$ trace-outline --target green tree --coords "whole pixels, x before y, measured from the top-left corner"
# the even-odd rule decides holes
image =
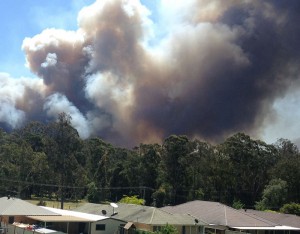
[[[31,193],[32,184],[34,181],[35,173],[39,170],[34,167],[36,159],[39,155],[39,153],[34,152],[29,144],[15,132],[5,136],[5,141],[3,138],[0,147],[0,155],[1,173],[1,177],[4,185],[7,192],[22,198],[26,198],[30,197]]]
[[[139,199],[137,195],[130,196],[124,195],[122,199],[118,201],[120,202],[118,203],[134,204],[139,205],[143,205],[145,204],[145,200],[140,198]]]
[[[45,132],[46,134],[45,146],[46,152],[48,158],[48,162],[53,171],[53,177],[58,179],[55,179],[54,183],[59,185],[59,190],[55,192],[60,193],[61,205],[62,210],[63,207],[65,196],[71,197],[74,196],[74,190],[76,186],[80,187],[86,184],[86,176],[85,172],[76,157],[76,152],[81,151],[82,147],[82,141],[79,137],[78,133],[75,128],[71,127],[71,116],[64,113],[59,114],[57,122],[53,122],[48,125]],[[68,187],[68,189],[64,188]]]
[[[146,201],[147,206],[153,202],[152,197],[153,192],[158,185],[159,170],[159,166],[161,159],[161,146],[157,144],[153,144],[145,145],[147,144],[142,144],[137,148],[139,149],[136,149],[138,153],[140,158],[141,168],[140,184],[146,187],[144,200],[145,199]]]
[[[186,166],[186,158],[190,151],[189,146],[190,146],[188,138],[185,136],[177,136],[173,135],[164,140],[163,146],[161,165],[161,169],[162,177],[165,183],[170,185],[172,189],[171,199],[171,203],[178,204],[186,201],[187,193],[187,178],[185,164]]]
[[[36,152],[42,152],[44,151],[45,141],[45,135],[46,125],[42,124],[44,123],[36,122],[30,122],[22,128],[17,130],[16,130],[15,134],[19,136],[19,138],[21,138],[31,145],[32,150]]]
[[[254,140],[243,133],[238,133],[228,138],[227,137],[226,141],[219,146],[219,153],[221,157],[229,159],[227,168],[231,170],[231,174],[229,183],[227,186],[227,193],[226,203],[232,203],[233,197],[238,199],[247,206],[252,206],[257,199],[258,199],[269,179],[269,175],[268,172],[270,168],[274,166],[277,160],[277,151],[275,147],[259,140]]]
[[[86,158],[85,169],[87,171],[89,180],[95,185],[98,192],[98,202],[107,200],[111,200],[110,193],[109,189],[111,180],[113,175],[114,161],[113,156],[115,151],[114,147],[110,144],[105,142],[99,138],[91,138],[86,140],[85,139],[83,152],[84,152],[83,156]]]
[[[232,207],[235,209],[243,209],[245,205],[239,200],[234,199],[233,202]]]
[[[269,182],[269,183],[265,188],[263,192],[262,199],[258,202],[256,203],[255,208],[258,210],[279,210],[280,207],[285,203],[287,196],[287,182],[280,179],[274,179]]]
[[[187,178],[188,190],[189,188],[188,200],[203,199],[207,199],[210,193],[211,189],[211,177],[215,172],[212,168],[212,163],[215,157],[214,152],[214,147],[208,143],[197,140],[195,140],[191,142],[190,141],[189,152],[183,161],[184,162]]]
[[[99,190],[94,182],[90,182],[87,186],[87,200],[92,203],[99,203],[101,201],[100,197]]]
[[[277,161],[276,165],[272,167],[271,173],[272,179],[281,179],[287,182],[288,197],[286,202],[291,203],[289,202],[293,202],[300,203],[300,169],[299,171],[300,165],[300,154],[298,149],[296,145],[290,141],[285,139],[280,139],[275,145],[278,151],[278,155],[279,159]]]
[[[163,207],[166,203],[166,198],[167,194],[166,189],[164,186],[159,187],[156,191],[152,193],[152,197],[153,201],[152,205],[155,207]]]
[[[178,231],[174,226],[167,224],[161,228],[161,230],[154,232],[157,234],[178,234]]]
[[[282,213],[289,214],[294,214],[300,216],[300,204],[296,203],[288,203],[290,204],[285,204],[280,208],[280,212]]]
[[[112,163],[110,169],[112,174],[109,182],[110,187],[115,188],[120,188],[111,190],[111,200],[115,201],[120,200],[124,194],[130,195],[128,196],[139,194],[142,198],[144,192],[142,188],[140,177],[142,173],[140,156],[136,151],[130,150],[123,148],[115,148],[114,152],[111,156]]]

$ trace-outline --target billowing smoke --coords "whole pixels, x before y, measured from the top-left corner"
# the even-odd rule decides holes
[[[157,7],[159,13],[152,22],[150,16],[151,12],[137,0],[100,0],[81,10],[78,16],[78,31],[67,31],[59,29],[46,29],[35,37],[25,39],[22,47],[25,53],[28,67],[39,78],[33,79],[14,79],[6,74],[0,74],[0,121],[7,127],[16,128],[32,120],[42,121],[56,118],[59,113],[64,111],[72,116],[72,123],[82,137],[98,136],[113,143],[125,146],[133,146],[140,143],[157,142],[171,134],[185,134],[191,137],[195,136],[208,140],[217,141],[237,131],[258,135],[260,128],[270,112],[274,101],[285,93],[291,85],[297,85],[299,79],[300,57],[300,24],[300,2],[296,0],[285,1],[235,0],[184,0],[177,1],[163,0]]]

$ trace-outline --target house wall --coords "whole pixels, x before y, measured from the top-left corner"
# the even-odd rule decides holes
[[[194,225],[192,226],[175,226],[180,234],[197,234],[201,233],[199,232],[199,228],[198,226],[194,226]]]
[[[112,234],[118,231],[121,224],[126,224],[126,222],[120,220],[110,219],[104,219],[106,220],[102,220],[95,222],[91,223],[91,234]],[[96,230],[97,223],[98,224],[105,224],[105,230]]]
[[[58,230],[59,230],[65,233],[72,234],[78,234],[78,222],[68,222],[70,223],[64,222],[53,222],[51,226],[51,229]]]
[[[187,226],[175,225],[171,225],[174,226],[176,228],[179,234],[200,234],[199,227],[200,226]],[[146,229],[153,232],[154,232],[158,230],[164,226],[165,225],[157,226],[153,225],[155,226],[151,226],[150,229]]]
[[[6,234],[38,234],[49,233],[50,230],[49,229],[45,230],[44,229],[36,230],[29,230],[28,228],[18,227],[14,225],[10,224],[9,224],[5,227],[7,227],[6,232]],[[52,229],[51,234],[64,234],[63,232],[55,231],[54,232]]]
[[[136,229],[148,231],[153,231],[152,226],[148,225],[149,224],[138,223],[134,223],[134,224],[136,228]]]
[[[33,224],[36,222],[32,222],[34,221],[24,216],[8,216],[4,216],[2,217],[1,218],[1,222],[7,224],[9,224],[10,218],[11,217],[11,220],[13,220],[12,224],[14,222],[23,223]]]

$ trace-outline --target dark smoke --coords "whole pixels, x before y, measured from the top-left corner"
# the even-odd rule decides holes
[[[47,29],[40,34],[24,40],[23,47],[29,68],[40,80],[13,79],[6,74],[1,74],[0,121],[11,128],[17,128],[32,120],[45,121],[54,118],[62,111],[71,114],[73,124],[83,138],[96,135],[114,143],[125,146],[133,146],[140,143],[157,142],[171,134],[185,134],[191,137],[196,136],[207,140],[219,141],[238,130],[257,136],[263,123],[272,109],[272,105],[278,97],[283,97],[291,85],[296,85],[299,77],[299,67],[300,15],[300,4],[299,0],[283,1],[245,1],[197,0],[178,1],[178,7],[172,6],[164,21],[164,38],[157,38],[155,46],[149,46],[148,42],[153,34],[153,23],[149,18],[149,12],[138,0],[134,1],[119,0],[107,1],[100,0],[78,13],[78,31],[68,31],[53,29]],[[166,10],[171,1],[161,1],[161,13]]]

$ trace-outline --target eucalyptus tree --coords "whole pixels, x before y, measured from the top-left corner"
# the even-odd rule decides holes
[[[215,169],[216,158],[215,151],[215,147],[207,142],[201,141],[196,139],[190,142],[190,151],[185,158],[185,167],[187,178],[188,187],[189,189],[188,200],[201,199],[211,199],[213,196],[215,188],[216,168]]]
[[[52,171],[50,167],[49,167],[47,155],[45,153],[46,136],[45,133],[46,129],[46,125],[40,122],[34,121],[35,122],[30,122],[20,129],[16,129],[13,133],[14,137],[20,139],[18,140],[26,142],[33,152],[31,153],[34,158],[30,158],[24,159],[32,164],[32,184],[30,189],[31,193],[41,197],[45,196],[49,196],[52,187],[44,186],[44,185],[49,183],[53,177]]]
[[[58,115],[58,120],[52,122],[47,125],[45,132],[46,137],[45,142],[45,152],[48,158],[48,162],[53,171],[53,176],[51,181],[59,186],[59,190],[55,192],[60,192],[61,204],[62,209],[65,195],[69,197],[74,196],[76,191],[77,187],[81,187],[85,185],[87,177],[85,171],[79,161],[77,157],[77,152],[82,151],[82,142],[76,129],[72,127],[71,122],[71,116],[64,113]]]
[[[140,155],[141,164],[141,168],[142,172],[140,178],[140,184],[145,187],[145,191],[144,198],[146,201],[147,206],[153,202],[152,194],[158,186],[159,176],[159,171],[160,167],[159,166],[161,159],[162,147],[158,144],[140,144],[140,145],[137,150],[138,150],[138,154]]]
[[[269,183],[265,188],[263,191],[262,195],[262,199],[256,203],[255,208],[258,210],[274,210],[278,211],[285,203],[286,202],[288,193],[287,188],[287,182],[280,179],[274,179],[269,182]]]
[[[110,180],[111,194],[113,200],[116,201],[120,200],[124,195],[132,196],[137,195],[143,199],[145,199],[146,194],[145,187],[143,180],[143,176],[142,176],[145,171],[142,165],[143,158],[138,148],[130,149],[116,147],[113,155],[111,155],[112,161],[112,166],[111,168],[112,176]]]
[[[171,195],[170,200],[171,203],[176,204],[181,203],[186,201],[188,191],[188,187],[187,178],[188,178],[186,170],[186,159],[190,151],[190,144],[189,139],[185,136],[180,136],[172,135],[165,139],[162,146],[161,169],[162,177],[166,187],[170,187],[171,191]]]
[[[110,199],[110,190],[109,192],[110,181],[112,177],[112,171],[114,166],[114,162],[113,157],[115,149],[111,144],[104,142],[102,139],[94,137],[96,138],[91,138],[84,141],[84,147],[83,151],[85,155],[86,159],[85,169],[88,175],[89,183],[89,192],[88,196],[95,202],[98,202]]]
[[[279,157],[277,162],[273,168],[271,175],[273,179],[281,179],[287,182],[287,186],[288,194],[287,202],[293,202],[300,203],[300,155],[298,147],[293,143],[289,140],[285,139],[281,139],[276,142],[275,147],[277,148]]]
[[[264,188],[270,179],[268,172],[271,167],[274,166],[277,161],[278,154],[276,149],[273,145],[269,145],[262,141],[252,139],[247,135],[243,133],[238,133],[228,138],[227,138],[225,142],[220,145],[219,152],[224,157],[229,157],[228,166],[231,171],[231,184],[228,184],[229,194],[228,192],[227,202],[232,203],[232,199],[236,198],[248,206],[252,206],[259,198]]]
[[[35,178],[40,172],[44,170],[43,164],[40,159],[42,153],[38,152],[34,152],[30,144],[21,136],[20,136],[17,131],[7,135],[5,141],[2,141],[0,145],[0,153],[1,175],[2,185],[6,186],[3,189],[7,191],[7,193],[11,193],[22,198],[26,198],[30,197],[34,184],[36,183]]]

